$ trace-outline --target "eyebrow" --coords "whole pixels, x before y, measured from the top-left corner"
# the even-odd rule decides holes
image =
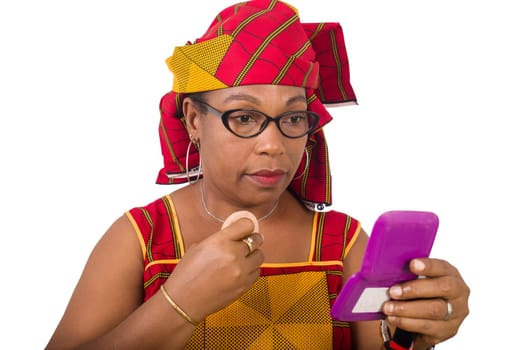
[[[260,105],[261,103],[260,99],[257,98],[251,95],[244,94],[238,93],[240,94],[233,94],[227,97],[224,101],[225,102],[236,101],[241,100],[250,102],[256,104]],[[296,95],[287,100],[286,105],[290,105],[296,102],[302,102],[307,103],[307,100],[305,96],[301,95]]]

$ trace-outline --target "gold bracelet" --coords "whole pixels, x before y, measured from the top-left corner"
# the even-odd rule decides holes
[[[198,322],[196,322],[185,312],[174,302],[167,292],[163,284],[160,288],[162,292],[162,293],[167,301],[168,301],[176,312],[180,315],[187,321],[193,325],[196,326],[198,325]]]

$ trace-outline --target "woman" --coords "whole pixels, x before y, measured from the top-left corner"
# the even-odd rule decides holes
[[[167,62],[174,75],[173,91],[165,95],[161,102],[160,134],[165,164],[158,177],[158,183],[180,183],[186,181],[191,183],[148,205],[131,209],[115,221],[93,250],[62,319],[48,345],[47,349],[132,349],[329,348],[382,349],[385,341],[380,334],[381,321],[347,323],[331,319],[330,308],[346,278],[359,270],[367,238],[358,221],[342,213],[315,211],[331,204],[329,163],[322,127],[332,119],[322,103],[356,102],[349,80],[349,69],[341,28],[335,23],[309,24],[300,23],[296,10],[280,1],[258,0],[231,6],[220,13],[203,36],[194,43],[177,48]],[[456,269],[446,261],[435,259],[416,259],[411,262],[412,272],[427,277],[390,288],[391,301],[384,304],[385,324],[392,331],[402,329],[414,334],[414,349],[426,349],[454,335],[467,314],[469,290]],[[224,227],[225,218],[239,210],[249,210],[258,220],[238,219]]]

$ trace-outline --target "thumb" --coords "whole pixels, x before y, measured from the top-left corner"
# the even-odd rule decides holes
[[[222,230],[220,231],[230,239],[233,240],[240,240],[245,237],[256,231],[255,228],[259,223],[255,224],[251,219],[244,216],[239,216],[241,217],[236,217],[231,220],[227,219],[222,226]]]

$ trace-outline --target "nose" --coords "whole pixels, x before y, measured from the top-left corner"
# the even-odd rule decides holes
[[[272,120],[260,134],[256,136],[257,142],[257,152],[261,154],[278,155],[284,153],[284,143],[285,137],[280,131],[277,126],[277,123]]]

